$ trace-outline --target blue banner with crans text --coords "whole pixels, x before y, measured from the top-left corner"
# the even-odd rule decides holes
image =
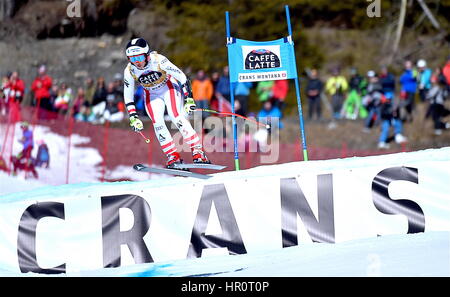
[[[276,40],[263,42],[249,41],[230,37],[227,45],[228,51],[230,83],[241,82],[248,82],[272,80],[276,80],[293,79],[297,78],[297,72],[295,58],[294,45],[290,36]]]

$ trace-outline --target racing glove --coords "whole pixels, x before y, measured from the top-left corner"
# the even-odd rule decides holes
[[[139,116],[131,116],[130,119],[130,125],[133,129],[135,132],[139,132],[143,130],[143,125],[142,121],[137,117]]]
[[[182,90],[185,100],[184,109],[187,114],[190,115],[195,111],[196,107],[195,102],[193,98],[193,96],[190,79],[188,78],[187,77],[186,83],[182,85]]]
[[[195,111],[196,107],[196,105],[194,99],[189,97],[185,99],[184,109],[187,114],[190,115]]]

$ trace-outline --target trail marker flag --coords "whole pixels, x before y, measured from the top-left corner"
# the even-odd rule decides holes
[[[234,38],[229,39],[228,49],[230,76],[230,82],[250,82],[272,80],[281,80],[297,78],[297,73],[294,48],[291,36],[289,36],[278,40],[262,42],[250,41]]]
[[[255,41],[250,41],[231,37],[230,30],[229,11],[225,12],[226,20],[226,27],[230,84],[230,95],[232,111],[235,114],[234,105],[234,90],[237,83],[242,82],[253,82],[275,80],[293,79],[295,84],[296,93],[300,124],[300,128],[303,151],[303,158],[306,162],[308,158],[300,94],[300,89],[296,65],[296,61],[290,19],[289,7],[285,4],[285,8],[288,31],[288,36],[277,40],[261,42]],[[239,161],[236,117],[232,116],[233,125],[235,169],[240,171]]]

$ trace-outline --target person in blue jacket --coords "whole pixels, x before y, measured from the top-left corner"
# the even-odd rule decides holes
[[[226,66],[223,68],[223,72],[219,79],[215,89],[216,93],[216,97],[225,99],[230,102],[230,83],[229,72],[229,68],[230,67]]]
[[[394,101],[395,99],[392,92],[388,92],[382,95],[380,102],[381,131],[379,138],[378,149],[388,149],[389,147],[388,140],[390,132],[390,128],[393,127],[394,129],[394,136],[395,142],[400,144],[407,142],[407,138],[403,134],[403,124],[399,117],[399,110],[397,105]]]
[[[388,94],[390,94],[386,96],[394,96],[396,89],[396,79],[394,75],[390,72],[389,71],[387,66],[383,65],[380,69],[379,81],[381,84],[382,88],[382,92],[384,95]]]
[[[38,147],[38,151],[36,156],[35,165],[35,166],[40,167],[49,168],[50,156],[48,147],[44,140],[39,140],[38,142],[37,140]]]
[[[38,178],[38,174],[35,168],[33,160],[31,156],[32,151],[34,146],[33,135],[33,131],[29,127],[29,122],[22,122],[20,125],[23,135],[23,137],[18,141],[23,144],[23,150],[16,156],[11,156],[11,161],[13,165],[13,176],[17,175],[18,169],[23,170],[27,172],[31,172],[35,178]]]
[[[418,81],[418,85],[419,95],[421,102],[425,102],[428,91],[431,89],[431,82],[432,70],[429,68],[427,68],[427,64],[425,60],[421,59],[417,62],[418,71],[418,75],[417,79]]]
[[[259,121],[263,123],[272,127],[272,123],[274,119],[278,119],[278,127],[276,128],[282,129],[284,125],[281,121],[282,115],[283,117],[281,110],[276,106],[275,106],[271,100],[266,100],[263,105],[263,108],[259,111],[258,116]]]
[[[413,67],[413,63],[408,59],[405,63],[405,69],[403,73],[400,78],[401,90],[401,96],[404,101],[404,106],[407,112],[407,116],[406,120],[412,122],[413,118],[413,112],[415,108],[415,97],[417,90],[417,71]]]
[[[240,108],[239,110],[235,110],[236,113],[245,116],[247,116],[248,110],[248,103],[249,99],[250,91],[253,85],[251,82],[238,82],[237,84],[236,82],[235,93],[235,98],[237,102],[238,100],[240,104]]]

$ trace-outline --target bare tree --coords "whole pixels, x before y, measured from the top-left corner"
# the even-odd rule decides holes
[[[4,21],[4,20],[13,16],[15,9],[16,5],[16,1],[14,0],[1,0],[0,3],[0,21]]]
[[[441,28],[439,23],[430,10],[426,4],[423,0],[417,0],[421,6],[424,12],[434,27],[438,30],[442,29]]]
[[[388,64],[391,64],[398,50],[402,34],[406,12],[407,4],[407,0],[402,0],[401,3],[399,19],[396,33],[392,51]]]

